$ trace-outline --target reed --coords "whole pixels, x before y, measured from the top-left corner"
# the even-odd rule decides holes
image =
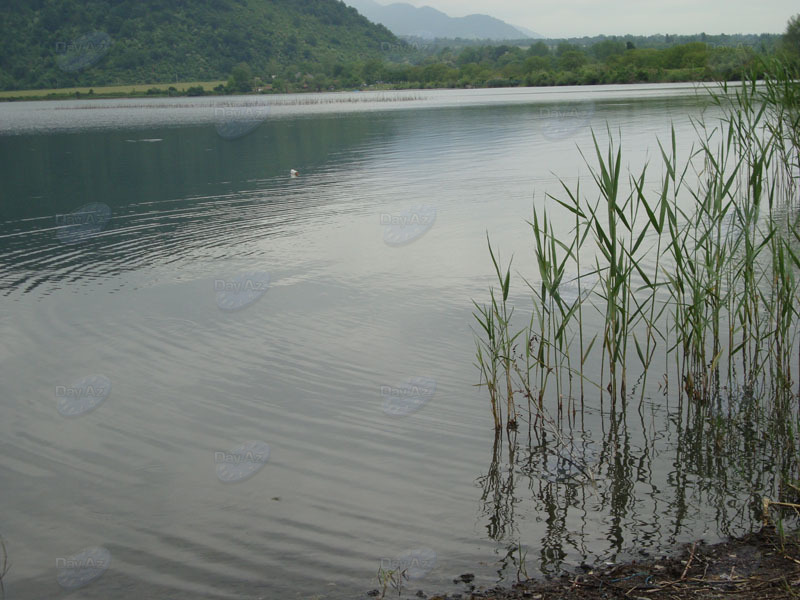
[[[536,280],[523,278],[532,295],[531,321],[515,329],[508,297],[511,264],[501,268],[490,242],[489,247],[501,294],[492,289],[488,306],[475,303],[480,330],[476,343],[482,385],[487,385],[496,429],[517,426],[515,392],[527,398],[527,421],[540,429],[551,424],[547,406],[552,397],[555,421],[573,424],[578,408],[583,411],[587,388],[598,390],[601,408],[606,397],[612,414],[625,408],[633,396],[631,381],[640,387],[639,406],[643,400],[648,375],[660,355],[667,367],[664,384],[676,376],[679,399],[707,405],[720,402],[725,395],[765,393],[776,408],[789,415],[794,381],[800,371],[800,237],[797,184],[800,173],[800,97],[797,74],[774,62],[763,65],[767,80],[760,84],[755,73],[736,88],[724,85],[708,94],[723,116],[709,123],[703,118],[693,121],[696,139],[688,155],[679,157],[674,128],[667,143],[659,142],[658,165],[648,164],[637,172],[624,172],[623,141],[607,129],[604,145],[593,131],[591,154],[581,155],[591,174],[591,190],[571,189],[562,181],[562,196],[547,195],[551,208],[535,208],[530,223],[534,246]],[[569,241],[553,227],[554,210],[562,222],[564,210],[573,223]],[[660,166],[659,186],[653,190],[651,173]],[[565,286],[578,286],[574,299],[564,293]],[[516,353],[516,339],[525,339],[525,351]],[[600,369],[590,373],[586,365],[599,363]]]
[[[489,250],[491,258],[500,287],[500,300],[496,297],[494,289],[490,290],[491,303],[487,306],[474,303],[478,312],[473,314],[487,337],[477,338],[477,365],[481,374],[481,384],[486,385],[489,391],[495,428],[500,430],[502,423],[501,386],[505,384],[506,414],[506,429],[515,429],[517,425],[516,408],[514,401],[513,375],[515,370],[514,344],[522,331],[512,335],[510,330],[514,307],[509,307],[508,300],[510,285],[510,263],[504,271],[489,242]]]
[[[402,593],[403,582],[408,580],[407,569],[398,569],[388,570],[380,567],[376,577],[381,587],[379,594],[381,600],[385,598],[388,588],[392,587],[397,593],[399,597]]]

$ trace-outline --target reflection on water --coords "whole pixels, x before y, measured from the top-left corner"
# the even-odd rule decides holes
[[[530,528],[516,508],[529,501],[543,528],[538,556],[527,559],[551,576],[584,562],[619,561],[656,553],[687,539],[685,531],[700,513],[714,516],[700,535],[737,536],[758,527],[763,517],[762,497],[782,495],[785,482],[797,477],[797,450],[786,414],[797,416],[796,407],[779,409],[773,404],[758,401],[766,395],[746,393],[731,395],[729,401],[703,405],[688,401],[672,406],[647,405],[633,416],[611,412],[602,415],[602,430],[570,429],[550,435],[535,429],[496,435],[492,460],[486,473],[480,479],[487,536],[513,553]],[[591,517],[592,513],[606,515],[598,525]],[[662,470],[668,456],[670,469]]]
[[[207,99],[139,106],[24,103],[1,107],[0,166],[0,484],[4,492],[0,529],[14,569],[4,581],[10,597],[51,597],[77,582],[86,597],[240,598],[314,596],[349,599],[376,587],[380,567],[408,567],[416,579],[403,590],[450,591],[458,573],[475,572],[478,587],[643,551],[656,553],[679,541],[745,531],[757,518],[757,497],[774,489],[789,463],[770,418],[743,396],[723,407],[671,405],[652,376],[642,409],[620,416],[588,398],[582,414],[565,407],[560,434],[523,427],[508,438],[495,439],[483,389],[475,387],[472,298],[482,299],[491,279],[486,233],[529,275],[529,210],[559,188],[554,173],[573,181],[586,175],[576,150],[591,148],[591,127],[620,129],[633,161],[645,161],[673,121],[679,136],[704,107],[681,87],[600,87],[592,89],[432,92],[421,99],[386,101],[218,109]],[[80,563],[110,555],[107,570]],[[511,289],[512,298],[526,298],[525,289]],[[579,293],[565,282],[564,297]]]

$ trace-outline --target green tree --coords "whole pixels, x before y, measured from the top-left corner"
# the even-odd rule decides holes
[[[529,56],[550,57],[550,49],[544,42],[540,41],[529,47],[527,53]]]
[[[552,64],[550,57],[536,56],[532,56],[525,60],[525,71],[528,73],[539,71],[545,71],[551,68]]]
[[[565,54],[571,52],[581,52],[581,49],[577,46],[573,44],[563,41],[565,42],[560,42],[556,48],[556,56],[560,58]]]
[[[581,50],[569,50],[560,55],[558,60],[558,64],[561,69],[565,71],[576,71],[587,62],[587,57]]]
[[[600,61],[606,62],[610,57],[624,54],[626,47],[625,43],[619,40],[613,39],[608,39],[594,44],[590,49],[591,54]]]
[[[471,47],[467,47],[460,52],[456,61],[456,64],[460,66],[472,63],[478,63],[480,60],[480,54],[477,48]]]
[[[364,63],[361,69],[361,74],[364,82],[368,84],[373,84],[377,81],[384,79],[383,74],[384,69],[382,62],[376,59],[372,59]]]
[[[428,83],[445,81],[450,75],[450,69],[444,64],[439,63],[437,64],[432,64],[424,67],[421,79]]]
[[[800,13],[790,18],[788,22],[786,31],[783,35],[782,41],[785,49],[790,53],[800,58]]]
[[[238,93],[244,93],[252,91],[253,87],[252,82],[253,78],[249,66],[245,63],[241,63],[236,66],[233,69],[227,86],[231,92]]]

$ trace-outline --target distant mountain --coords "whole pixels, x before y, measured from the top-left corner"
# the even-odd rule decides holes
[[[0,89],[13,89],[135,83],[151,83],[226,79],[237,65],[244,62],[252,74],[264,78],[298,73],[323,72],[335,65],[381,58],[381,45],[400,42],[388,29],[373,23],[338,0],[0,0]]]
[[[516,29],[520,30],[523,33],[527,35],[527,37],[538,39],[544,39],[544,36],[534,31],[524,27],[516,26]]]
[[[355,8],[372,22],[382,24],[397,36],[412,36],[425,39],[444,38],[486,39],[498,40],[517,39],[532,37],[542,37],[533,32],[514,27],[489,15],[475,14],[462,17],[451,17],[429,6],[416,7],[406,3],[397,3],[386,5],[380,4],[372,0],[345,0],[346,3]]]

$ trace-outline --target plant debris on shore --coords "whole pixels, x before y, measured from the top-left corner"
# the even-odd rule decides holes
[[[471,579],[468,575],[457,579],[463,590],[443,596],[416,594],[429,600],[593,600],[619,598],[668,600],[732,598],[747,599],[784,599],[800,597],[800,542],[792,538],[780,536],[773,526],[766,526],[758,532],[725,542],[709,545],[699,542],[687,545],[680,556],[641,562],[637,561],[595,568],[585,567],[579,573],[567,574],[552,580],[530,579],[506,588],[501,587],[482,590],[468,584]]]

